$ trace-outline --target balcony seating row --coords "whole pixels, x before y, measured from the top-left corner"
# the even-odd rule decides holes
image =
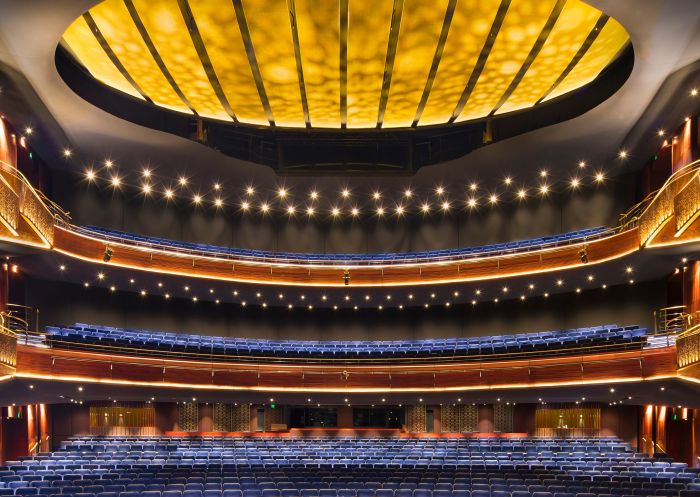
[[[669,460],[657,460],[632,450],[629,444],[615,438],[591,439],[494,439],[486,441],[469,439],[282,439],[127,437],[75,437],[63,443],[58,451],[7,462],[0,470],[0,495],[49,495],[81,497],[602,497],[625,496],[700,497],[700,470]]]
[[[188,355],[214,355],[238,359],[253,358],[342,360],[361,359],[376,359],[381,360],[426,358],[437,357],[468,360],[489,355],[499,357],[515,354],[528,353],[548,354],[559,353],[572,353],[583,348],[594,347],[598,350],[618,350],[622,348],[642,347],[647,339],[647,329],[636,326],[625,326],[609,325],[566,330],[484,337],[393,341],[313,341],[234,338],[126,329],[84,324],[77,324],[66,327],[46,327],[48,341],[55,347],[84,348],[117,347],[129,352],[138,350],[144,353],[172,353]]]
[[[135,243],[166,250],[174,250],[200,253],[209,256],[279,262],[328,264],[332,263],[373,264],[380,264],[410,262],[429,262],[435,260],[445,260],[511,253],[582,242],[598,238],[609,230],[604,227],[596,227],[555,235],[517,241],[480,246],[440,250],[397,253],[372,253],[368,254],[346,253],[314,253],[280,252],[225,247],[206,244],[173,240],[135,234],[122,231],[84,225],[80,230],[90,235],[128,243]]]

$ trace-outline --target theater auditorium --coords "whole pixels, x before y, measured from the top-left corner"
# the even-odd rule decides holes
[[[0,497],[700,497],[700,2],[691,0],[1,0],[0,5]]]

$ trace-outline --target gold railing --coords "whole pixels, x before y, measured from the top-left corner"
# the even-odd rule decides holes
[[[654,311],[654,327],[655,334],[662,334],[673,333],[677,334],[687,330],[698,323],[699,316],[699,312],[690,313],[686,312],[686,306],[680,305],[659,309]]]
[[[676,204],[675,199],[688,183],[693,180],[700,168],[700,161],[695,161],[671,175],[661,188],[657,192],[647,206],[639,216],[640,245],[645,245],[656,233],[675,213]]]
[[[0,365],[9,367],[14,369],[16,367],[17,351],[17,335],[6,326],[6,317],[4,313],[0,313]]]

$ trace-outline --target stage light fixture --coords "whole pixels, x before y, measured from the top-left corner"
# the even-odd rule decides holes
[[[111,259],[113,255],[113,249],[109,247],[105,247],[105,249],[103,255],[103,261],[106,262],[110,262]]]

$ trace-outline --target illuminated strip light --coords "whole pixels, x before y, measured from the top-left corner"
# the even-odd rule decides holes
[[[84,12],[83,17],[99,44],[114,65],[122,75],[146,101],[152,104],[154,103],[152,100],[141,88],[126,69],[114,52],[106,40],[89,12]]]
[[[155,357],[132,355],[136,349],[129,348],[127,353],[116,347],[94,345],[89,348],[78,350],[64,350],[65,354],[56,356],[80,362],[104,362],[105,357],[121,359],[117,363],[124,365],[147,365],[152,364],[169,367],[173,369],[200,367],[204,364],[213,369],[217,367],[223,372],[240,372],[279,371],[279,363],[254,362],[216,361],[211,359],[211,355],[202,355],[207,361],[196,357],[176,359],[168,356],[166,351],[163,356]],[[559,357],[530,357],[526,354],[536,355],[536,352],[526,352],[514,359],[498,359],[493,357],[481,362],[438,362],[440,358],[436,358],[432,363],[382,363],[363,366],[356,363],[343,365],[342,369],[352,372],[369,370],[382,373],[408,374],[428,368],[432,371],[447,365],[452,369],[438,369],[442,373],[450,372],[501,371],[505,369],[544,368],[563,365]],[[605,350],[592,351],[583,349],[579,353],[567,357],[567,361],[586,361],[586,364],[607,364],[625,361],[638,361],[640,357],[637,352],[624,352]],[[284,367],[288,370],[299,370],[307,372],[324,373],[335,367],[340,374],[340,368],[337,364],[327,363],[305,363],[285,362]],[[655,349],[647,349],[650,357],[668,353],[675,349],[674,344],[666,347]],[[18,351],[26,347],[39,348],[35,345],[24,345],[18,342]],[[377,363],[378,359],[368,359],[364,361]],[[610,354],[616,356],[595,359]],[[239,358],[229,354],[227,358]],[[35,352],[24,351],[30,355]],[[264,357],[255,357],[264,361]],[[506,361],[508,366],[503,366]]]
[[[70,257],[88,262],[114,266],[146,272],[156,272],[208,280],[236,282],[241,283],[252,283],[271,286],[282,284],[286,286],[331,287],[343,287],[344,283],[317,283],[290,281],[280,281],[236,278],[176,271],[160,268],[156,269],[115,262],[106,263],[100,259],[87,257],[54,247],[55,251]],[[486,281],[511,277],[548,273],[569,269],[580,268],[584,263],[578,263],[550,268],[500,274],[489,276],[431,280],[419,280],[391,283],[384,283],[385,286],[397,287],[454,283],[461,282]],[[636,247],[625,252],[616,254],[607,258],[591,261],[587,265],[599,264],[615,260],[638,251]],[[271,267],[318,268],[343,268],[347,270],[347,266],[299,266],[280,264],[272,264]],[[379,284],[365,283],[357,283],[352,286],[363,288],[371,288],[379,286]],[[241,265],[262,267],[261,264],[240,262]],[[164,252],[168,255],[185,258],[185,254],[172,254]],[[380,266],[372,266],[371,269],[380,269]],[[448,265],[444,262],[435,264]],[[206,260],[214,258],[201,257]],[[520,254],[509,254],[513,257]],[[223,259],[213,259],[223,262]]]
[[[99,384],[127,385],[187,389],[193,389],[227,391],[285,392],[302,393],[306,392],[323,393],[399,393],[473,391],[492,391],[512,389],[543,388],[553,388],[567,386],[581,386],[616,383],[635,383],[682,378],[686,378],[675,374],[671,375],[658,375],[647,377],[615,377],[586,381],[581,380],[558,382],[545,382],[517,383],[498,385],[476,385],[441,387],[419,387],[373,388],[341,387],[335,388],[305,387],[281,387],[196,384],[106,379],[76,376],[53,375],[26,373],[17,373],[14,377],[19,378],[54,381],[80,382]],[[700,380],[693,380],[696,382],[700,384]]]

